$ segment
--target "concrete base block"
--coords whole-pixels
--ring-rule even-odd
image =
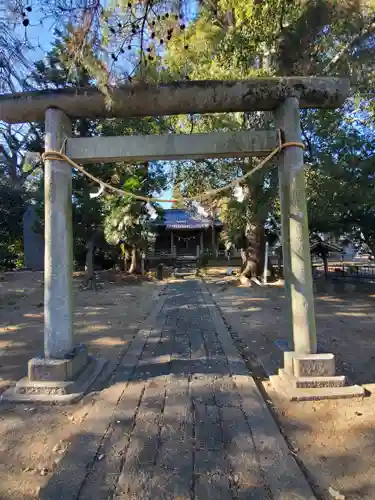
[[[333,399],[358,398],[362,398],[366,395],[363,387],[356,385],[351,386],[335,387],[296,388],[283,377],[279,375],[269,377],[270,381],[277,392],[289,400],[294,402]]]
[[[67,359],[48,359],[40,357],[29,360],[28,365],[28,377],[29,381],[40,382],[52,382],[57,381],[61,382],[74,380],[79,374],[88,364],[88,350],[85,344],[78,345]]]
[[[108,361],[89,357],[85,367],[79,370],[80,372],[75,380],[31,380],[27,377],[22,379],[14,386],[5,391],[2,395],[0,401],[9,402],[32,403],[38,403],[71,404],[79,401],[102,372]],[[78,360],[75,366],[79,366]]]
[[[284,370],[285,372],[298,378],[303,377],[330,377],[335,376],[335,359],[333,354],[327,353],[319,353],[302,355],[292,351],[284,351]]]
[[[301,388],[310,388],[333,387],[342,387],[346,385],[346,376],[318,377],[301,377],[297,378],[281,369],[279,371],[279,376],[281,377],[293,387],[296,389]]]
[[[364,397],[365,393],[364,389],[360,386],[346,386],[346,376],[335,376],[335,362],[334,355],[329,353],[313,354],[302,356],[299,353],[291,352],[284,352],[284,368],[279,370],[277,375],[272,375],[269,377],[272,384],[278,392],[291,401],[300,401],[347,398],[358,397]]]
[[[296,355],[296,353],[292,351],[284,351],[284,372],[290,374],[290,375],[294,375],[294,361],[293,363],[294,358]]]
[[[304,377],[331,377],[335,375],[335,359],[333,354],[325,353],[304,355],[302,356],[294,353],[293,360],[293,373],[297,378]]]

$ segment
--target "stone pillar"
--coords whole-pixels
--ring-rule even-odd
[[[171,252],[171,255],[174,256],[174,234],[172,230],[170,233]]]
[[[44,353],[46,358],[62,359],[72,352],[73,348],[72,303],[72,270],[73,262],[72,227],[72,170],[69,164],[63,161],[47,160],[45,164],[45,280],[44,291],[45,313],[44,338]],[[46,111],[45,120],[45,151],[60,150],[65,137],[71,135],[72,127],[70,119],[59,109],[50,108]]]
[[[2,394],[1,398],[8,401],[31,402],[39,401],[45,403],[49,402],[72,403],[77,401],[83,396],[108,362],[103,359],[90,357],[86,344],[74,345],[72,318],[72,278],[73,256],[72,233],[72,170],[69,164],[63,161],[49,160],[45,162],[45,237],[44,334],[44,357],[31,358],[28,362],[28,376],[20,380]],[[65,136],[71,135],[72,127],[70,120],[61,110],[52,108],[46,110],[45,123],[45,151],[61,150]]]
[[[286,293],[291,313],[291,323],[293,335],[294,350],[295,354],[311,354],[316,353],[317,347],[311,261],[310,252],[304,172],[303,151],[300,147],[287,147],[279,156],[279,180],[282,228],[282,239],[284,274]],[[294,141],[301,142],[299,107],[298,99],[290,96],[279,108],[276,113],[276,126],[282,130],[284,142]]]
[[[290,204],[289,181],[289,173],[288,150],[284,150],[278,157],[278,168],[279,194],[281,214],[281,232],[282,254],[282,259],[284,282],[286,299],[288,303],[286,313],[288,317],[289,327],[293,336],[292,304],[291,295],[291,258],[289,240],[290,242],[289,221],[289,208]],[[287,116],[285,113],[285,103],[277,109],[275,116],[275,126],[284,131]]]

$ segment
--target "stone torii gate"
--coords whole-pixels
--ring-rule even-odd
[[[114,90],[112,107],[107,109],[103,95],[94,89],[69,89],[0,95],[0,119],[9,123],[45,122],[45,151],[58,150],[63,147],[67,156],[79,163],[122,160],[135,161],[188,158],[265,156],[278,146],[277,129],[208,134],[84,138],[72,137],[72,120],[80,118],[114,118],[242,111],[274,111],[276,128],[281,130],[284,142],[301,142],[299,108],[336,108],[342,105],[348,93],[348,83],[345,79],[312,77],[294,77],[290,78],[257,78],[241,81],[193,81],[159,85],[128,85]],[[51,401],[70,402],[79,399],[103,369],[105,362],[90,358],[85,345],[75,345],[72,323],[72,221],[71,166],[64,161],[46,160],[45,165],[45,297],[44,355],[28,362],[28,376],[3,394],[3,400],[24,401]],[[302,149],[296,145],[284,149],[278,156],[279,184],[280,191],[285,284],[294,350],[285,354],[284,367],[274,381],[289,396],[308,387],[310,391],[319,391],[316,387],[335,388],[337,394],[345,396],[355,395],[363,389],[356,387],[345,387],[345,377],[335,377],[335,362],[333,354],[317,354],[317,347]]]

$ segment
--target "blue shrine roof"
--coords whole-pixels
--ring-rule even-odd
[[[205,229],[211,227],[212,223],[210,217],[205,217],[187,209],[165,209],[161,218],[156,220],[155,223],[156,226],[163,226],[167,229]],[[222,228],[223,224],[217,217],[215,220],[215,227]]]

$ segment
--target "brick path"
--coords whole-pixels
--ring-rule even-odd
[[[237,351],[216,307],[205,287],[196,280],[168,285],[165,293],[139,333],[115,373],[109,388],[103,390],[84,423],[79,439],[73,443],[53,476],[39,496],[43,499],[130,499],[134,500],[265,499],[311,499],[315,498],[296,464],[242,359]]]

